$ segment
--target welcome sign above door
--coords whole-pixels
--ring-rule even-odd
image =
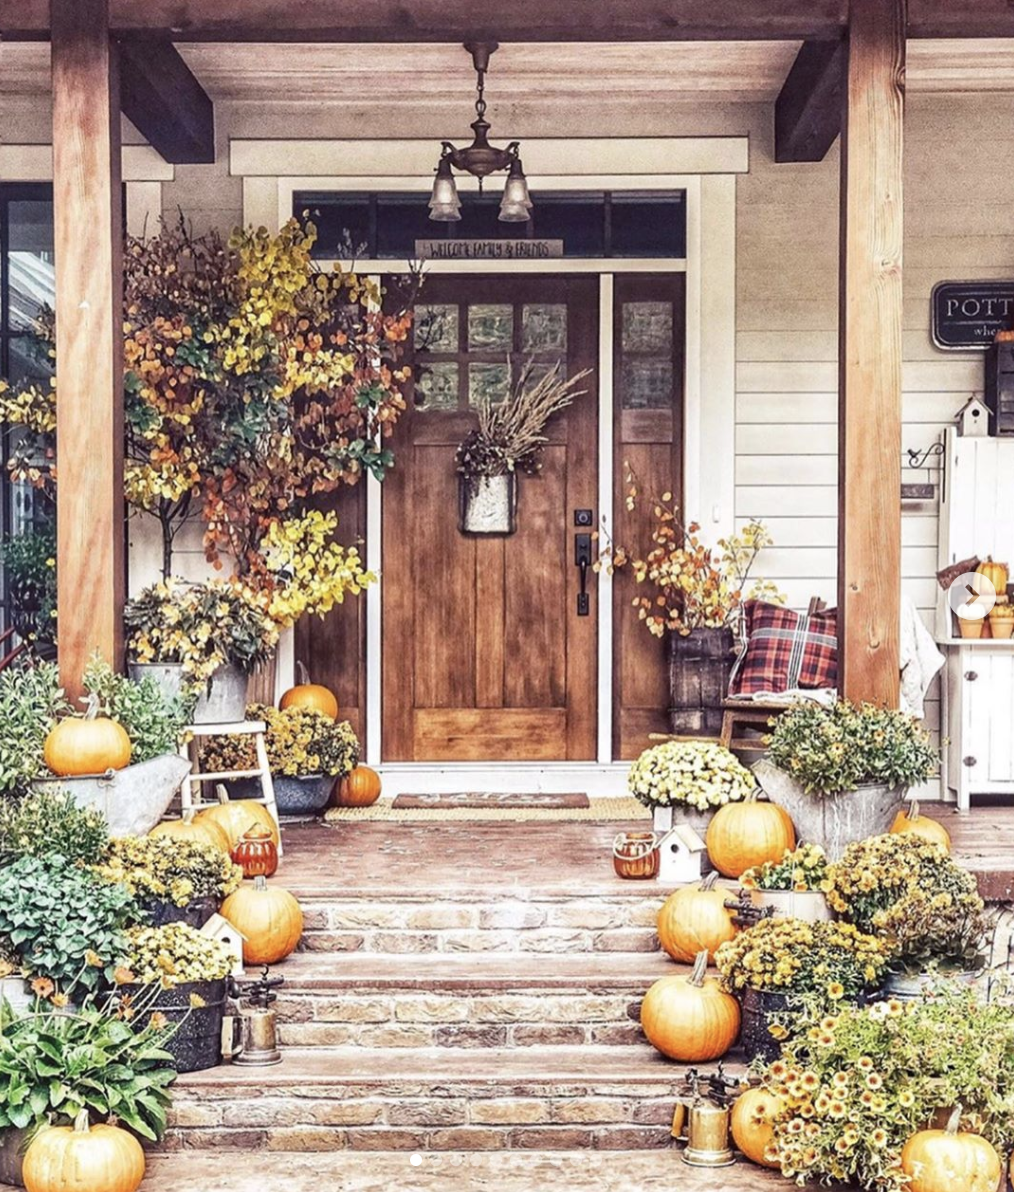
[[[947,350],[985,350],[991,346],[997,331],[1010,329],[1014,324],[1014,281],[985,280],[981,281],[940,282],[934,287],[931,298],[931,321],[933,342],[936,347]]]

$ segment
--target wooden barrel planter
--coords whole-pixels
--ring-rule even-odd
[[[669,633],[668,643],[670,686],[670,701],[669,716],[671,731],[677,735],[719,736],[722,728],[723,703],[727,696],[734,659],[734,636],[731,629],[706,629],[696,629],[685,635]]]

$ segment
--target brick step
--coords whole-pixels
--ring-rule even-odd
[[[670,1146],[668,1126],[685,1071],[645,1045],[514,1048],[338,1048],[288,1049],[280,1066],[256,1069],[226,1066],[184,1076],[175,1084],[169,1129],[160,1149],[214,1149],[295,1151],[362,1150],[453,1151],[606,1149],[643,1150]],[[743,1066],[733,1063],[726,1070],[740,1072]]]
[[[318,887],[297,894],[304,908],[305,931],[301,947],[304,951],[408,953],[516,952],[561,953],[656,952],[658,945],[655,927],[658,912],[668,891],[654,884],[620,883],[604,890],[579,893],[527,889],[466,889],[420,894],[383,894],[377,891],[343,891],[325,895]]]
[[[560,954],[550,957],[521,953],[493,953],[396,955],[303,953],[292,957],[279,971],[286,981],[278,1003],[280,1040],[288,1046],[443,1047],[526,1047],[544,1045],[626,1045],[643,1043],[638,1016],[643,995],[655,979],[683,971],[663,954]]]

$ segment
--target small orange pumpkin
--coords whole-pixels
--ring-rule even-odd
[[[242,867],[244,878],[269,877],[274,875],[278,867],[278,852],[269,830],[263,825],[257,824],[247,831],[231,851],[231,860]]]
[[[777,862],[796,846],[795,834],[791,819],[783,808],[774,803],[758,801],[754,790],[741,802],[727,804],[719,808],[710,822],[706,836],[707,851],[712,863],[725,876],[738,878],[749,868],[762,865],[768,861]]]
[[[274,964],[288,956],[296,947],[302,935],[303,917],[299,903],[290,892],[277,885],[269,885],[263,876],[257,876],[252,883],[247,882],[225,899],[220,912],[244,937],[243,954],[245,963],[256,965]]]
[[[132,748],[127,732],[116,720],[98,716],[98,697],[93,693],[88,698],[87,710],[82,717],[73,716],[63,719],[50,731],[45,740],[43,752],[45,763],[52,772],[62,777],[102,774],[109,770],[121,770],[129,764]]]
[[[212,844],[222,852],[228,855],[231,849],[231,842],[222,826],[211,819],[198,819],[194,811],[190,809],[179,819],[160,822],[148,834],[153,837],[165,836],[177,839],[189,839]]]
[[[1000,1157],[990,1142],[979,1135],[958,1131],[962,1106],[956,1106],[945,1129],[931,1129],[918,1132],[908,1139],[902,1150],[901,1167],[909,1177],[908,1189],[913,1192],[997,1192],[1001,1180],[1002,1168]]]
[[[918,801],[913,801],[907,810],[899,810],[890,828],[890,834],[914,835],[940,845],[949,853],[951,845],[949,833],[940,823],[930,817],[921,815]]]
[[[381,793],[382,786],[379,774],[369,766],[359,765],[340,782],[336,797],[336,805],[344,807],[365,807],[376,803]]]
[[[296,661],[301,683],[287,690],[282,696],[279,702],[279,708],[283,710],[292,707],[317,711],[334,720],[338,718],[339,708],[337,698],[329,689],[321,685],[310,683],[306,667],[302,661]]]
[[[740,1009],[736,999],[722,990],[717,978],[706,976],[708,953],[702,949],[690,974],[662,978],[654,983],[645,996],[641,1009],[641,1025],[650,1043],[664,1055],[679,1062],[694,1063],[717,1059],[729,1050],[735,1041],[740,1029]]]
[[[659,911],[657,929],[662,948],[676,961],[691,963],[702,949],[706,950],[711,963],[718,947],[735,936],[737,930],[730,912],[725,905],[728,891],[714,888],[718,873],[711,873],[703,881],[677,890],[670,895]]]
[[[252,826],[259,824],[268,829],[277,847],[280,841],[278,826],[265,804],[254,800],[231,800],[220,794],[220,803],[208,806],[197,813],[196,820],[199,824],[210,821],[218,825],[225,833],[231,850]]]
[[[76,1117],[74,1126],[46,1127],[37,1134],[25,1153],[22,1175],[27,1192],[137,1192],[145,1173],[144,1153],[138,1140],[126,1130],[109,1124],[89,1126],[88,1111],[83,1109]]]
[[[1005,595],[1009,580],[1009,570],[1007,564],[993,561],[991,557],[987,557],[976,569],[977,574],[984,576],[991,584],[997,595]]]
[[[767,1150],[774,1138],[774,1123],[784,1107],[784,1103],[780,1097],[764,1088],[751,1088],[744,1091],[736,1100],[731,1111],[730,1126],[733,1139],[740,1152],[749,1160],[764,1167],[780,1168],[779,1160],[766,1158]]]

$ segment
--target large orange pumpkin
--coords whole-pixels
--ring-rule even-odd
[[[127,732],[117,721],[97,715],[98,701],[94,694],[89,697],[87,712],[81,717],[68,717],[58,723],[46,737],[43,754],[45,763],[52,772],[62,777],[101,774],[109,770],[121,770],[129,764],[132,748]]]
[[[181,819],[164,821],[156,825],[148,834],[153,837],[166,836],[177,839],[197,840],[203,843],[210,843],[224,853],[229,854],[231,850],[231,843],[224,828],[213,820],[208,818],[198,819],[192,810],[185,813]]]
[[[302,661],[298,661],[297,666],[300,676],[300,683],[287,690],[282,696],[279,702],[279,709],[285,709],[291,707],[318,711],[334,720],[338,718],[339,708],[337,698],[328,688],[310,682],[307,670]]]
[[[785,1106],[782,1099],[768,1090],[761,1088],[752,1088],[744,1091],[737,1099],[732,1108],[730,1124],[733,1139],[737,1147],[746,1158],[759,1165],[772,1168],[780,1168],[780,1163],[775,1159],[766,1158],[766,1153],[774,1138],[774,1122]]]
[[[246,937],[243,946],[243,955],[245,963],[256,965],[273,964],[287,957],[296,947],[302,935],[303,917],[299,903],[290,892],[277,885],[269,885],[263,876],[258,876],[252,883],[246,882],[225,900],[221,908],[221,914]]]
[[[913,801],[907,810],[899,810],[890,828],[890,834],[911,834],[941,845],[949,854],[951,845],[949,833],[940,823],[930,817],[921,815],[918,801]]]
[[[740,1026],[740,1009],[736,999],[722,990],[716,978],[706,976],[708,953],[702,949],[690,974],[662,978],[654,983],[644,998],[641,1009],[641,1024],[649,1042],[667,1057],[685,1063],[710,1061],[724,1055],[735,1042]]]
[[[22,1174],[27,1192],[136,1192],[145,1175],[145,1160],[141,1145],[133,1135],[117,1126],[107,1125],[89,1126],[87,1110],[78,1114],[74,1126],[48,1127],[38,1133],[26,1151]]]
[[[363,807],[372,805],[378,800],[381,793],[381,778],[376,771],[366,765],[359,765],[340,782],[335,801],[337,806],[350,807]]]
[[[706,836],[707,851],[712,863],[725,876],[739,878],[748,868],[782,860],[786,851],[796,848],[795,834],[791,819],[784,809],[775,803],[757,801],[756,792],[752,792],[743,802],[727,804],[719,808],[710,822]]]
[[[729,892],[714,886],[718,873],[711,873],[700,883],[681,888],[670,895],[659,912],[657,923],[658,934],[663,949],[675,960],[691,964],[702,949],[708,952],[709,962],[713,961],[715,952],[721,944],[733,938],[737,930],[730,911],[724,906]]]
[[[262,825],[269,830],[276,845],[281,841],[278,826],[265,804],[254,800],[226,800],[222,803],[212,804],[198,812],[195,822],[202,823],[210,821],[218,825],[225,833],[228,839],[230,851],[253,825]]]
[[[952,1114],[946,1128],[921,1131],[909,1138],[902,1151],[901,1167],[909,1177],[908,1192],[997,1192],[1001,1181],[1002,1167],[999,1155],[988,1140],[978,1135],[958,1131],[961,1109],[959,1105]]]

